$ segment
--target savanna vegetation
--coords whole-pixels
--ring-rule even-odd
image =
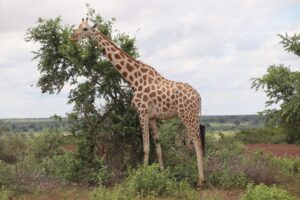
[[[70,86],[69,101],[74,107],[65,119],[55,115],[50,119],[6,119],[0,121],[0,200],[12,199],[89,199],[93,200],[120,199],[235,199],[254,200],[267,199],[300,199],[300,159],[291,157],[277,157],[260,150],[250,152],[245,150],[245,145],[251,143],[299,143],[299,79],[298,72],[293,72],[288,67],[272,65],[263,77],[253,79],[253,88],[258,89],[263,88],[270,99],[266,105],[279,104],[277,109],[263,111],[260,116],[203,116],[203,122],[206,126],[205,174],[207,182],[204,188],[196,188],[197,174],[197,165],[194,150],[181,122],[177,119],[159,123],[160,140],[166,169],[161,171],[156,163],[155,152],[151,151],[149,167],[142,166],[142,140],[137,115],[130,105],[132,90],[96,47],[95,42],[87,40],[78,44],[71,41],[70,38],[75,26],[63,25],[61,17],[54,19],[39,19],[36,25],[28,29],[26,41],[38,43],[39,48],[33,52],[38,62],[40,77],[37,85],[43,93],[53,94],[60,92],[63,87]],[[114,19],[106,21],[93,9],[88,6],[88,15],[91,21],[98,24],[98,28],[130,55],[138,57],[135,39],[114,29]],[[285,49],[297,54],[300,48],[299,41],[300,37],[296,35],[292,37],[281,36]],[[278,81],[277,77],[287,77],[282,81]]]

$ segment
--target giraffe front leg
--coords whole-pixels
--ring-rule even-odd
[[[150,144],[149,141],[149,118],[147,114],[145,112],[141,111],[142,112],[139,112],[140,123],[142,130],[143,143],[144,159],[144,165],[147,166],[149,161]]]
[[[164,169],[162,157],[162,152],[161,147],[159,141],[158,130],[156,122],[156,119],[151,119],[150,122],[150,127],[152,131],[153,138],[155,145],[155,149],[157,156],[161,171],[162,170]]]

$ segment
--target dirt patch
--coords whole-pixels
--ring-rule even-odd
[[[62,146],[62,148],[65,152],[69,152],[72,153],[77,152],[78,148],[75,144],[66,144]]]
[[[272,154],[273,155],[279,157],[295,157],[300,158],[300,145],[284,144],[246,144],[245,147],[247,152],[251,152],[256,150],[259,149]]]

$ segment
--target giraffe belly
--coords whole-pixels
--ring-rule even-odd
[[[163,110],[162,108],[156,106],[152,106],[149,111],[149,116],[150,118],[163,119],[168,119],[173,118],[177,116],[177,111],[175,107],[172,107],[167,110]]]

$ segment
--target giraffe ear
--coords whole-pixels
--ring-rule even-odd
[[[84,18],[82,18],[82,22],[84,22]]]
[[[95,29],[98,27],[97,23],[96,25],[95,23],[92,28]]]

